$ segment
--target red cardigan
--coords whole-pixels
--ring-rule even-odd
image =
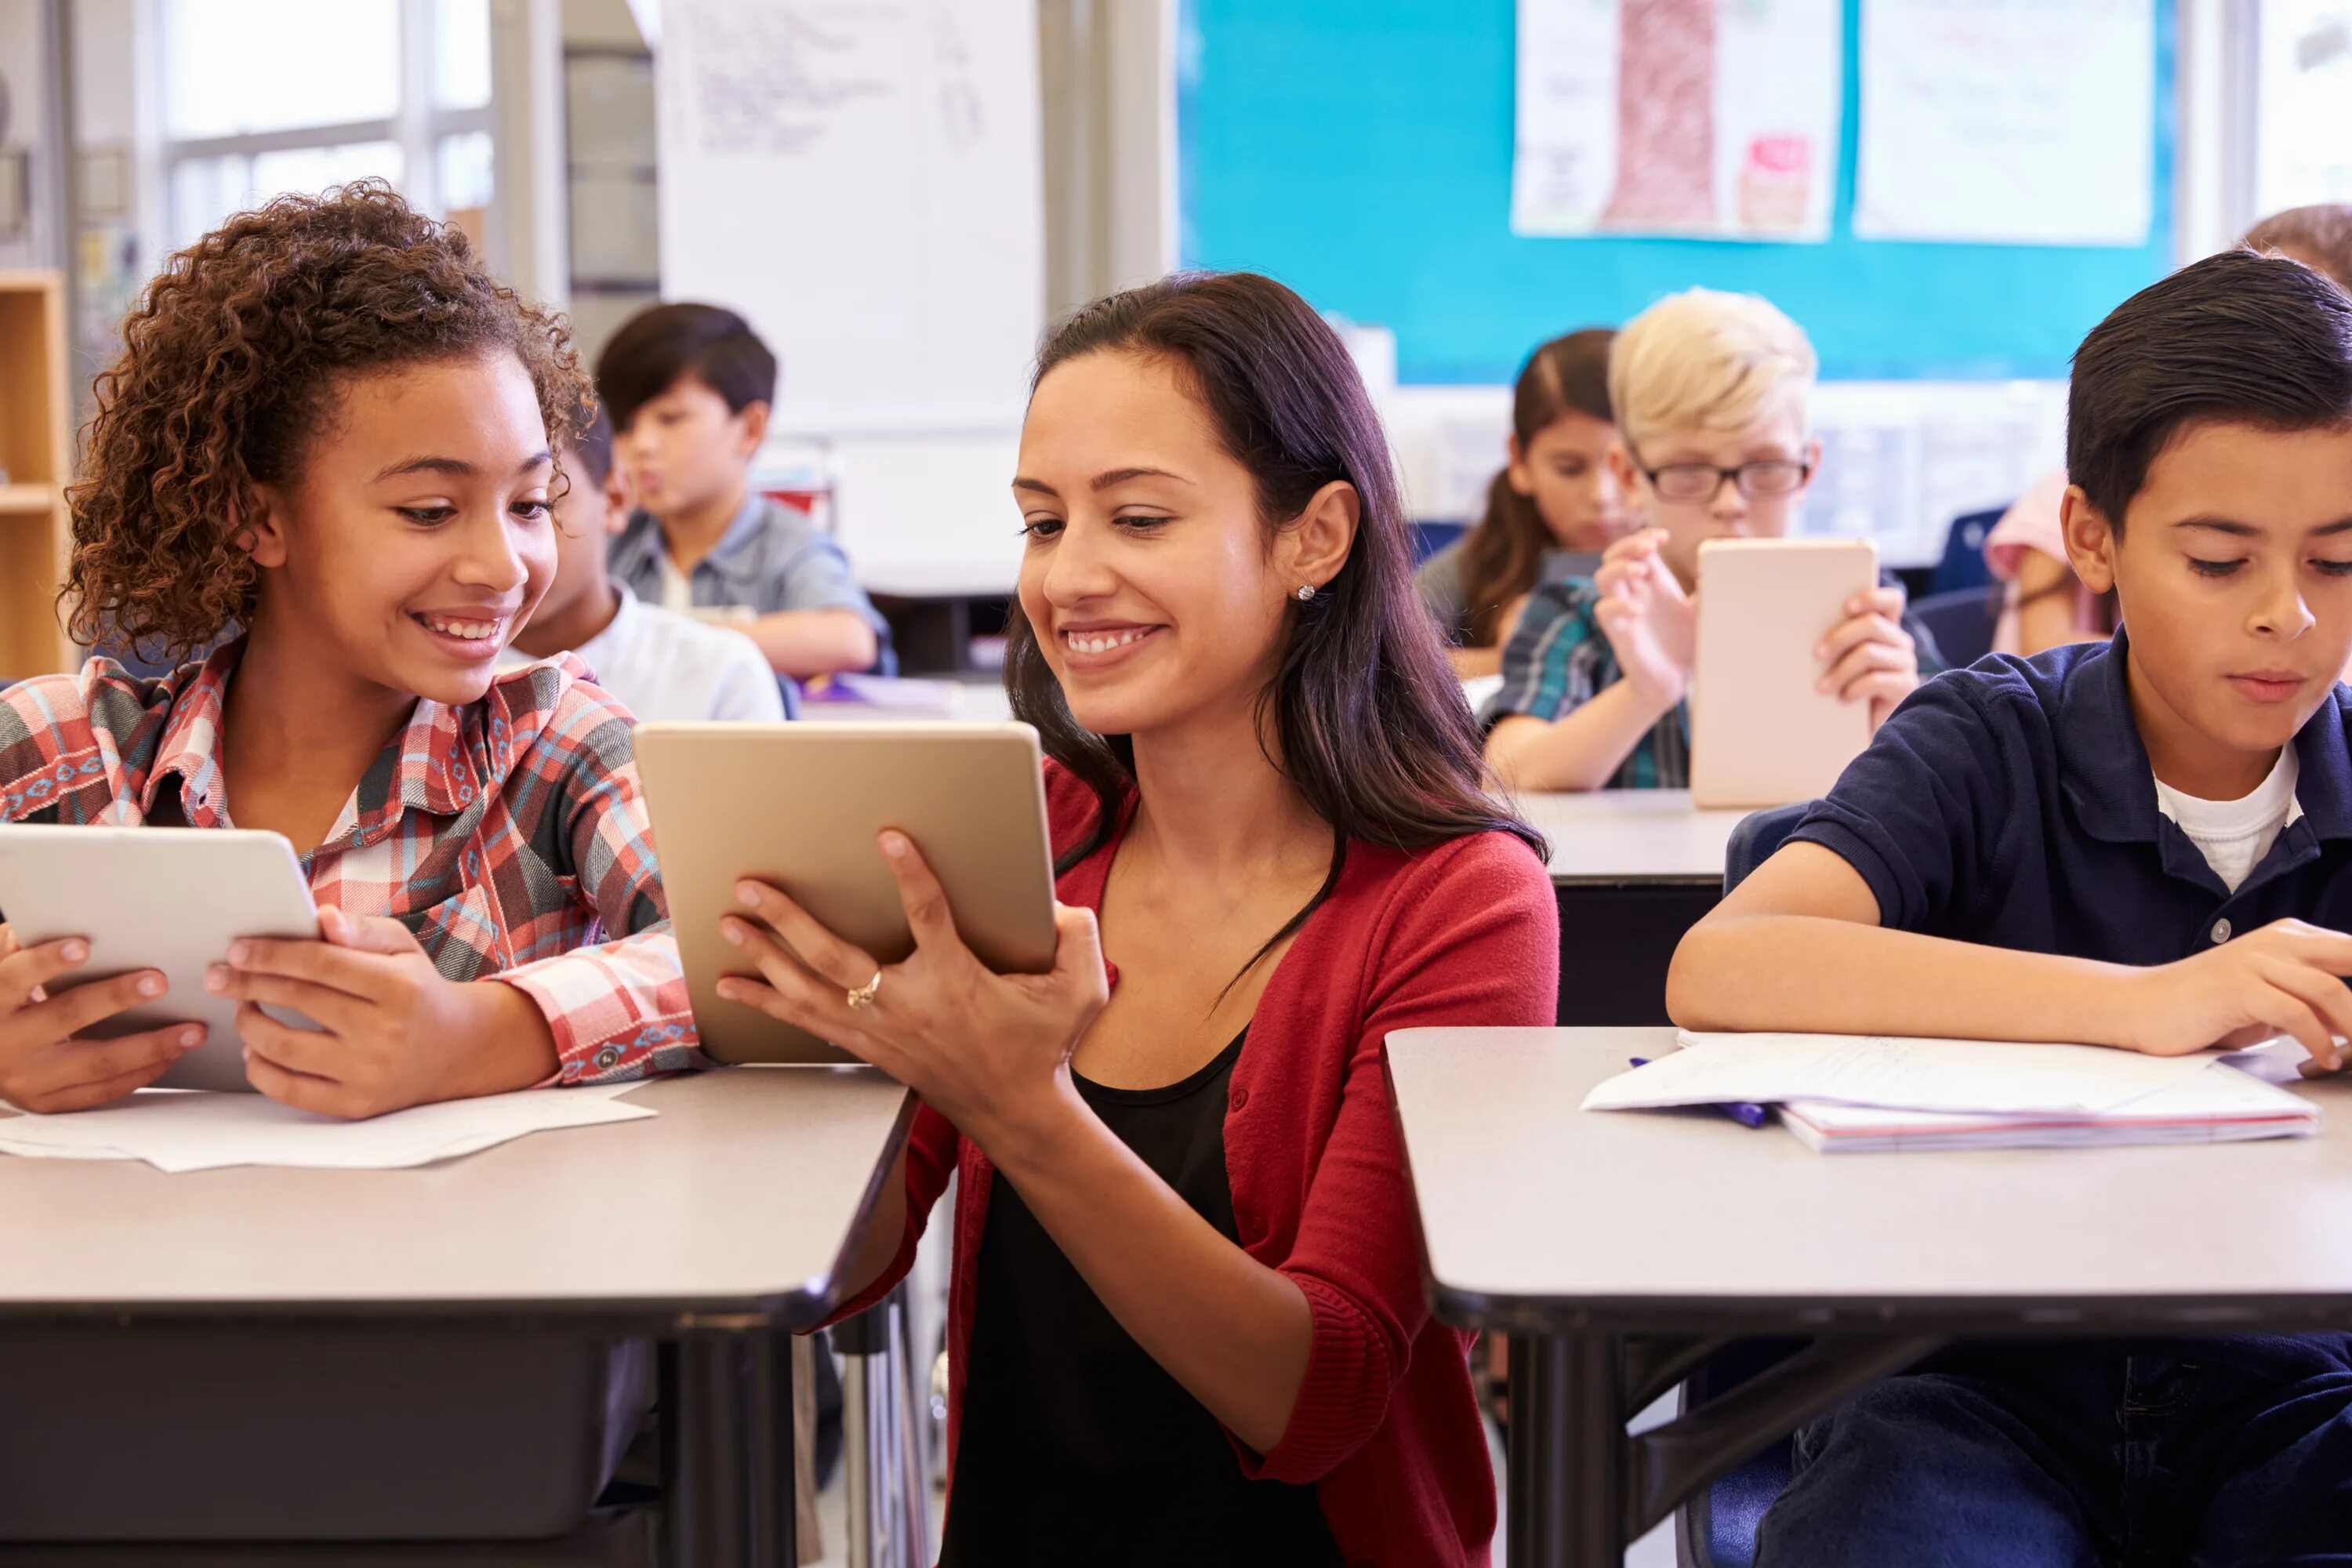
[[[1470,1568],[1488,1563],[1496,1507],[1486,1443],[1466,1361],[1469,1335],[1432,1320],[1424,1297],[1415,1221],[1381,1063],[1385,1035],[1412,1026],[1549,1026],[1557,998],[1557,907],[1545,867],[1514,837],[1486,832],[1411,853],[1352,843],[1339,883],[1302,928],[1268,983],[1233,1072],[1223,1137],[1238,1235],[1248,1255],[1297,1284],[1313,1313],[1310,1360],[1286,1430],[1263,1458],[1234,1443],[1245,1474],[1313,1486],[1337,1544],[1350,1565]],[[850,1310],[875,1301],[907,1273],[931,1210],[953,1173],[959,1177],[949,1319],[950,1476],[975,1304],[976,1267],[993,1172],[988,1158],[937,1111],[922,1107],[912,1128],[907,1167],[908,1227],[894,1262]],[[1045,783],[1055,853],[1081,840],[1094,819],[1095,799],[1084,785],[1049,763]],[[1117,838],[1058,879],[1061,901],[1098,910]]]

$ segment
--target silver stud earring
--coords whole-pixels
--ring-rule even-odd
[[[1308,584],[1303,584],[1296,590],[1295,598],[1303,603],[1312,600],[1316,593],[1315,587]]]

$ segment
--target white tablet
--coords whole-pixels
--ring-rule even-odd
[[[915,842],[942,884],[959,934],[983,963],[1001,973],[1046,973],[1056,956],[1053,877],[1037,735],[1019,723],[808,721],[783,723],[644,723],[633,737],[668,904],[704,1053],[723,1063],[830,1063],[851,1059],[835,1047],[716,993],[722,975],[757,973],[719,934],[721,917],[742,911],[733,888],[747,876],[778,885],[829,930],[887,964],[904,959],[913,947],[898,892],[877,843],[882,829],[895,826]]]
[[[118,1014],[89,1032],[111,1037],[192,1020],[208,1026],[205,1044],[178,1060],[158,1082],[160,1087],[249,1091],[236,1023],[236,1001],[207,993],[203,978],[239,937],[317,939],[319,931],[312,896],[289,840],[275,833],[226,829],[0,825],[0,912],[24,947],[79,935],[90,942],[90,958],[68,984],[86,983],[148,967],[163,972],[170,988],[155,1005]],[[273,1008],[271,1014],[296,1026],[314,1026],[299,1015]]]
[[[1845,618],[1844,603],[1876,585],[1876,547],[1869,541],[1843,539],[1711,540],[1699,546],[1695,667],[1690,694],[1691,793],[1696,806],[1758,808],[1810,800],[1825,794],[1870,740],[1869,706],[1816,689],[1824,669],[1813,650]]]

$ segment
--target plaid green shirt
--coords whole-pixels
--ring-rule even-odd
[[[1505,717],[1525,715],[1550,721],[1570,714],[1622,677],[1622,672],[1594,613],[1601,596],[1592,581],[1582,578],[1538,584],[1501,658],[1501,684],[1481,711],[1481,727],[1489,731]],[[1686,703],[1679,703],[1640,739],[1608,784],[1612,788],[1685,788],[1689,781],[1689,721]],[[1914,637],[1922,678],[1948,668],[1929,631],[1906,611],[1902,623]]]

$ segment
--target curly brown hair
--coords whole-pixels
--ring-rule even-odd
[[[493,278],[461,231],[415,213],[385,182],[370,179],[319,195],[286,195],[236,216],[169,260],[124,323],[122,353],[96,381],[98,410],[85,434],[84,478],[68,489],[74,541],[62,600],[77,639],[186,657],[251,618],[259,573],[236,539],[238,520],[258,510],[257,489],[298,479],[313,439],[329,425],[345,377],[390,368],[511,352],[530,374],[553,451],[570,448],[594,398],[561,315],[530,305]]]

